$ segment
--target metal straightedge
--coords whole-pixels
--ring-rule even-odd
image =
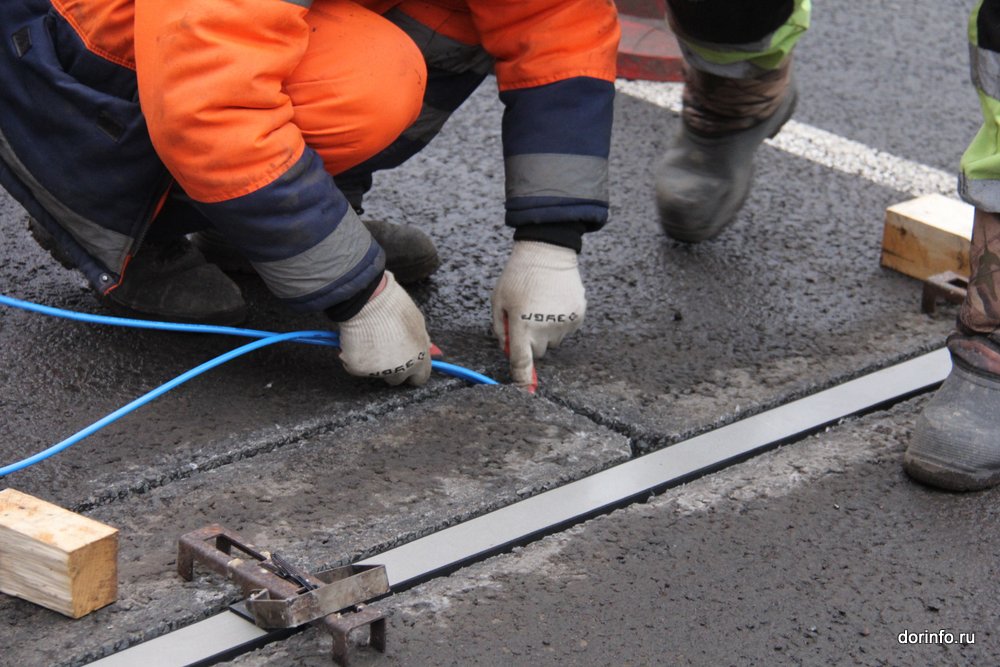
[[[178,543],[177,569],[181,577],[188,581],[192,579],[195,562],[239,585],[248,599],[234,608],[235,612],[245,616],[259,627],[269,629],[291,629],[310,623],[323,628],[333,636],[332,654],[334,661],[343,666],[348,664],[349,635],[356,629],[367,627],[369,631],[369,645],[384,653],[386,642],[386,621],[381,611],[364,606],[367,601],[390,592],[385,568],[381,565],[350,565],[310,574],[298,569],[277,554],[259,550],[236,534],[216,523],[182,535]]]

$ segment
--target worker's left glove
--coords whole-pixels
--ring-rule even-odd
[[[431,374],[430,344],[423,316],[408,294],[397,282],[391,272],[385,271],[385,284],[355,316],[340,325],[341,360],[347,372],[353,375],[381,379],[391,385],[397,385],[406,381],[416,386],[424,384]]]
[[[579,272],[576,252],[572,249],[537,241],[516,241],[506,265],[492,295],[492,315],[493,329],[510,361],[513,382],[533,393],[537,387],[534,359],[543,357],[547,349],[557,347],[565,337],[580,327],[586,311],[585,291]]]

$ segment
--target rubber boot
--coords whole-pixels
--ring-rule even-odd
[[[797,97],[791,78],[791,60],[787,58],[781,67],[750,79],[735,79],[722,77],[686,67],[681,130],[673,145],[655,167],[655,192],[662,225],[666,233],[676,240],[692,243],[715,238],[732,222],[748,195],[752,180],[754,155],[764,139],[775,136],[794,111]]]
[[[966,298],[959,313],[956,332],[949,337],[948,346],[953,364],[952,371],[919,416],[903,459],[904,470],[914,479],[938,488],[959,491],[986,489],[1000,484],[1000,215],[977,210],[970,253],[972,273]]]
[[[426,279],[440,267],[440,259],[432,240],[422,230],[410,225],[401,225],[375,220],[364,220],[364,225],[386,253],[386,269],[392,272],[400,284],[411,284]],[[255,270],[249,261],[219,232],[209,228],[192,235],[192,241],[211,261],[227,272],[253,274]]]
[[[231,325],[238,324],[246,318],[247,308],[239,287],[217,267],[207,263],[203,255],[183,236],[167,240],[145,240],[139,251],[130,261],[118,286],[104,294],[97,293],[98,299],[119,313],[130,317],[202,324]],[[66,255],[61,252],[51,235],[35,219],[29,219],[29,229],[35,240],[66,268],[75,268]]]

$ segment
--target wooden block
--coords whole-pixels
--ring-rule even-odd
[[[924,281],[929,276],[950,271],[967,278],[970,273],[969,252],[974,210],[969,204],[937,194],[924,196],[889,207],[886,212],[882,246],[881,265]]]
[[[0,592],[25,599],[73,618],[77,618],[117,600],[117,569],[118,531],[101,523],[9,488],[0,491]]]

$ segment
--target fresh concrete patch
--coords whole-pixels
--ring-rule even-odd
[[[899,466],[910,428],[924,397],[843,424],[815,436],[665,492],[647,503],[637,504],[432,581],[379,603],[390,615],[390,635],[385,656],[360,648],[352,657],[355,666],[440,665],[502,665],[917,664],[996,664],[1000,656],[994,637],[995,600],[1000,591],[994,575],[998,490],[973,495],[935,492],[908,480]],[[316,666],[325,665],[329,640],[312,629],[232,661],[241,667]],[[943,629],[955,636],[974,634],[975,641],[902,645],[899,632],[937,632]]]
[[[358,559],[626,460],[631,452],[626,439],[564,409],[509,387],[477,387],[460,389],[344,427],[317,432],[273,452],[267,452],[93,508],[89,515],[121,530],[119,602],[71,625],[53,614],[16,600],[0,599],[0,613],[13,622],[1,634],[7,660],[29,664],[76,665],[219,611],[240,596],[224,581],[203,572],[190,583],[181,582],[175,571],[176,540],[181,534],[217,521],[260,547],[274,550],[311,571]]]

